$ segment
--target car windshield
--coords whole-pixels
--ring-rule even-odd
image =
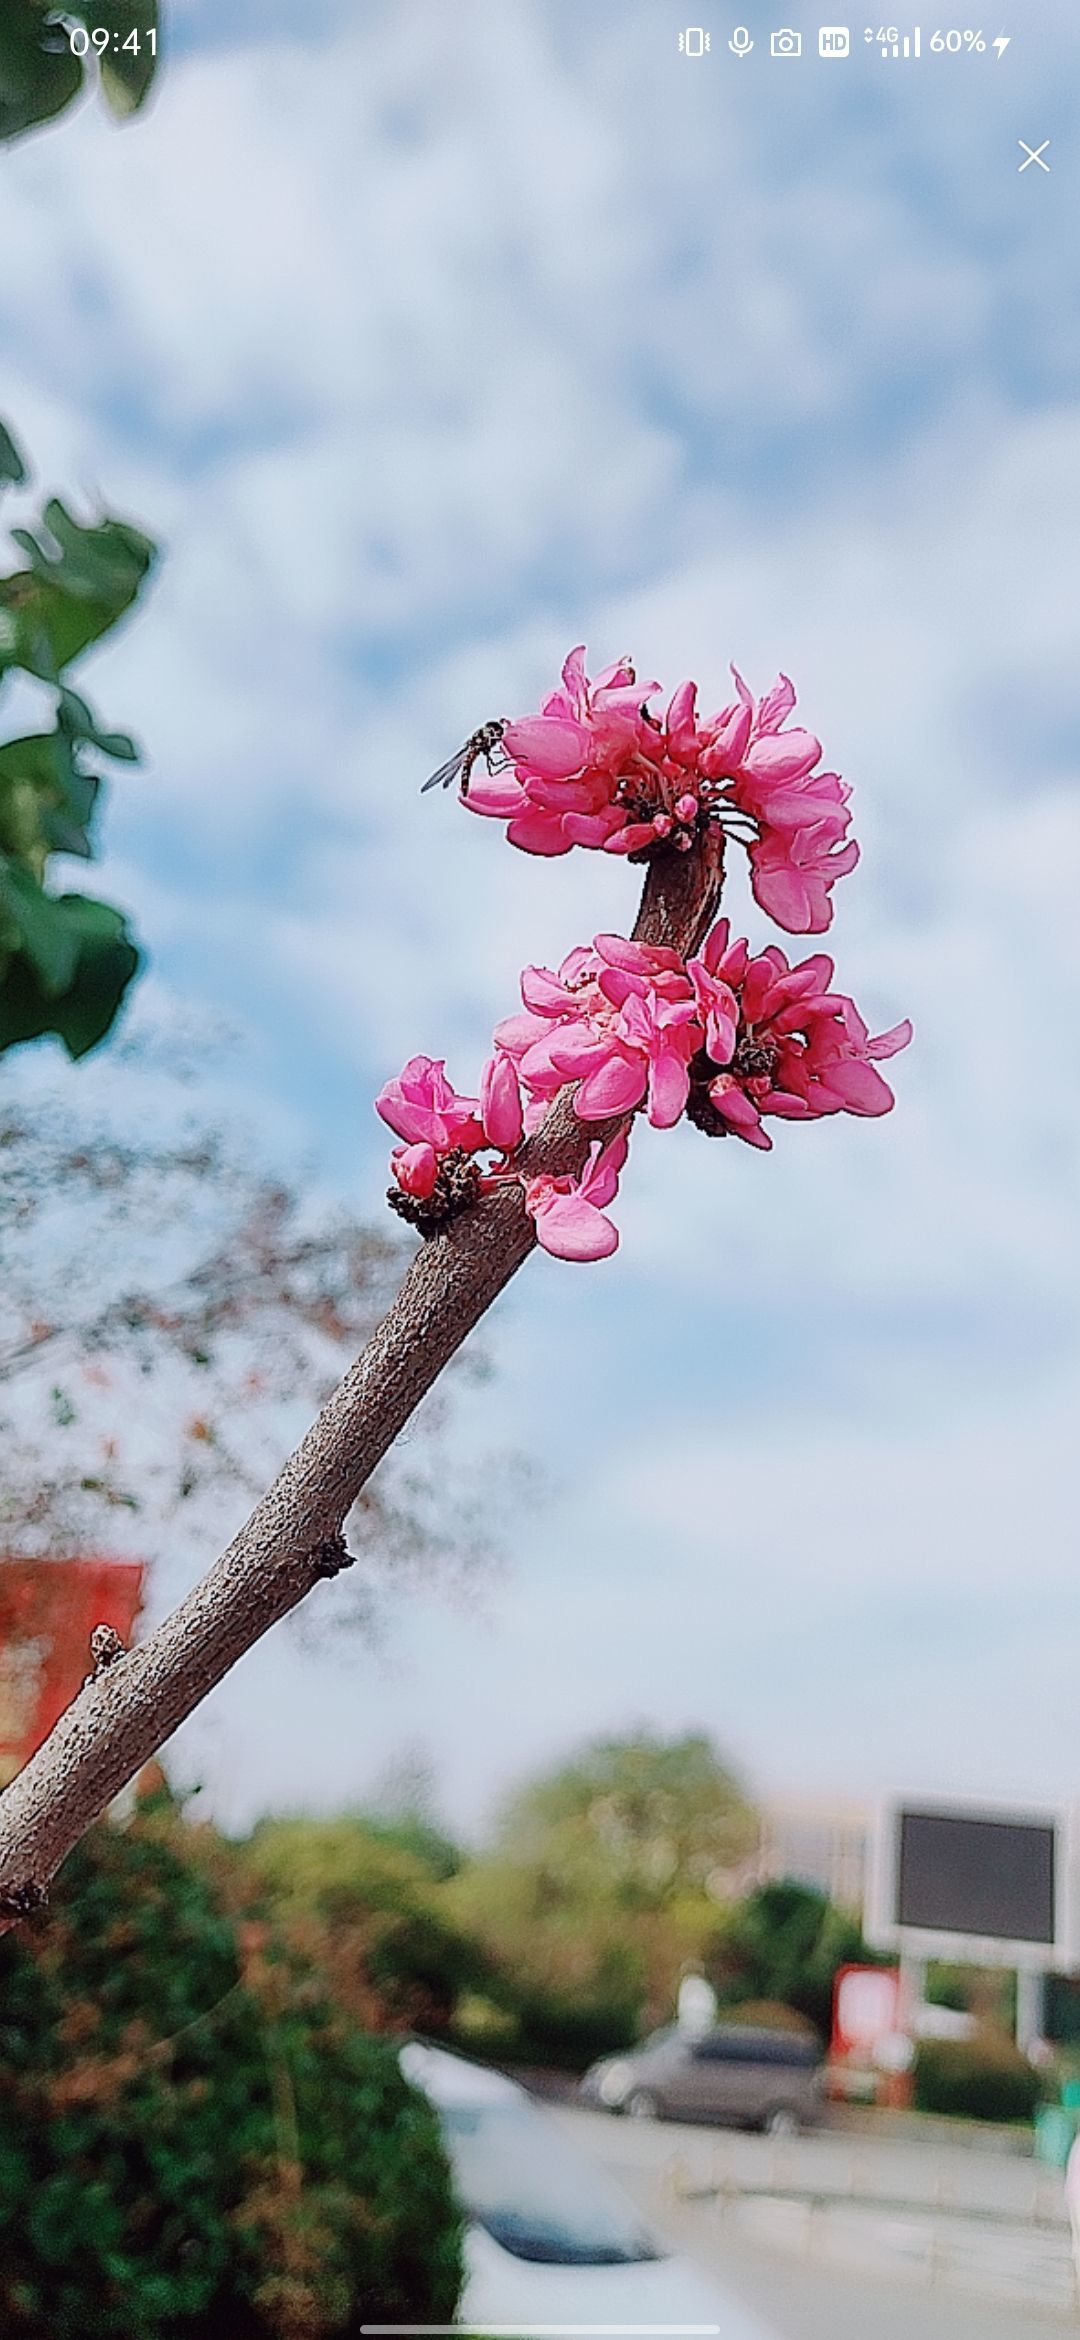
[[[659,2254],[617,2192],[527,2103],[442,2108],[441,2117],[458,2193],[465,2209],[503,2248],[522,2260],[566,2265],[609,2265],[657,2259]]]

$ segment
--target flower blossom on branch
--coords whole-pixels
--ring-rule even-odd
[[[618,1245],[617,1229],[607,1215],[628,1150],[625,1128],[603,1145],[594,1140],[581,1176],[530,1174],[518,1153],[563,1088],[574,1083],[574,1110],[583,1124],[627,1121],[639,1111],[660,1129],[684,1118],[709,1137],[734,1136],[762,1150],[772,1148],[766,1119],[811,1120],[843,1112],[867,1118],[889,1112],[895,1099],[877,1065],[909,1044],[909,1022],[873,1037],[851,998],[833,988],[833,960],[820,952],[793,966],[777,945],[754,955],[721,917],[693,958],[605,933],[569,954],[557,971],[530,966],[521,974],[522,1012],[499,1023],[477,1099],[455,1093],[440,1061],[414,1057],[377,1098],[377,1110],[404,1141],[392,1154],[391,1206],[426,1234],[508,1179],[518,1179],[541,1246],[563,1260],[607,1257]]]
[[[906,1046],[912,1035],[909,1022],[873,1039],[851,998],[832,989],[833,961],[820,953],[793,967],[776,945],[753,958],[747,941],[731,941],[729,921],[719,919],[697,955],[685,963],[675,951],[653,949],[610,935],[598,935],[590,949],[574,951],[557,972],[531,967],[522,973],[523,1012],[496,1027],[495,1046],[513,1060],[526,1095],[525,1125],[534,1127],[567,1079],[578,1079],[574,1110],[586,1122],[644,1107],[655,1126],[669,1127],[684,1114],[708,1135],[735,1134],[764,1149],[772,1145],[761,1118],[812,1119],[843,1111],[866,1117],[886,1113],[895,1099],[875,1064]]]
[[[381,1091],[376,1108],[402,1141],[391,1155],[391,1206],[427,1235],[505,1181],[517,1181],[539,1243],[560,1259],[608,1257],[620,1240],[606,1208],[614,1200],[635,1114],[664,1130],[685,1119],[709,1137],[733,1136],[762,1151],[772,1148],[768,1120],[812,1120],[844,1112],[867,1118],[889,1112],[895,1099],[878,1065],[910,1043],[910,1022],[873,1037],[850,996],[834,988],[834,961],[820,951],[793,965],[776,944],[755,954],[721,916],[694,955],[605,932],[570,953],[556,971],[532,965],[521,976],[521,1011],[498,1023],[477,1097],[455,1093],[441,1061],[417,1056]],[[857,861],[844,780],[821,766],[821,743],[792,718],[797,694],[785,675],[759,700],[734,671],[736,697],[715,716],[699,715],[696,684],[684,681],[659,713],[651,703],[660,689],[624,660],[590,680],[579,647],[566,659],[561,684],[534,717],[486,724],[426,785],[461,775],[462,797],[476,813],[505,820],[510,842],[537,855],[558,856],[579,845],[643,861],[691,850],[712,829],[712,877],[721,867],[714,832],[736,837],[747,849],[756,901],[787,932],[818,934],[831,924],[831,888]],[[564,1089],[583,1127],[603,1125],[579,1174],[535,1170],[530,1142]]]
[[[719,826],[747,847],[755,899],[788,932],[823,932],[832,920],[831,888],[858,860],[858,845],[848,837],[850,789],[835,772],[820,769],[821,744],[810,731],[787,722],[795,707],[795,688],[783,675],[759,701],[733,668],[736,698],[718,713],[704,718],[697,711],[697,685],[684,681],[660,711],[651,705],[661,685],[639,680],[625,659],[592,680],[585,673],[583,648],[576,648],[564,664],[561,687],[547,698],[539,714],[501,726],[499,769],[472,777],[465,802],[475,813],[505,820],[509,842],[531,853],[558,857],[577,845],[642,860],[667,847],[686,851],[705,825]]]
[[[580,1177],[542,1175],[524,1181],[525,1208],[534,1219],[539,1243],[552,1255],[566,1260],[585,1261],[608,1256],[619,1246],[619,1232],[603,1210],[617,1194],[619,1174],[626,1160],[628,1141],[624,1132],[601,1148],[599,1141],[591,1143],[587,1164]]]
[[[830,957],[819,953],[792,967],[780,947],[770,946],[753,958],[746,940],[731,941],[728,920],[719,920],[687,971],[700,997],[726,993],[735,1017],[733,1038],[728,1037],[728,1015],[715,1018],[713,1034],[707,1029],[701,1055],[692,1062],[688,1118],[708,1135],[734,1134],[765,1150],[773,1142],[762,1126],[763,1115],[802,1121],[844,1112],[864,1117],[877,1117],[893,1109],[894,1095],[876,1065],[909,1045],[913,1028],[907,1019],[874,1038],[851,998],[832,989],[834,967]]]
[[[658,1127],[671,1127],[685,1108],[689,1089],[688,1063],[700,1044],[694,995],[683,962],[674,950],[641,945],[617,936],[600,935],[589,949],[574,950],[555,974],[543,968],[527,967],[520,981],[525,1012],[497,1025],[494,1045],[514,1061],[527,1094],[526,1127],[535,1128],[551,1100],[569,1080],[580,1080],[575,1104],[581,1119],[597,1120],[645,1106],[650,1121]]]
[[[513,1160],[524,1133],[523,1101],[517,1072],[508,1053],[497,1052],[484,1067],[479,1100],[457,1094],[447,1079],[443,1062],[420,1057],[409,1060],[400,1076],[384,1085],[376,1100],[376,1111],[406,1141],[391,1153],[393,1184],[388,1195],[391,1207],[426,1234],[432,1234],[458,1212],[518,1173]],[[614,1199],[627,1150],[626,1135],[619,1134],[605,1147],[594,1141],[582,1175],[522,1177],[525,1206],[535,1222],[538,1242],[554,1256],[581,1261],[607,1256],[618,1246],[618,1231],[602,1210]]]

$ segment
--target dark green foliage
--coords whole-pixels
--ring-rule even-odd
[[[667,1738],[641,1727],[622,1736],[598,1738],[521,1788],[504,1808],[495,1849],[448,1881],[444,1893],[459,1922],[490,1956],[492,1976],[458,2011],[454,2031],[461,2044],[526,2063],[581,2067],[670,2019],[684,1966],[702,1959],[718,1928],[717,1892],[754,1843],[756,1822],[745,1792],[716,1745],[700,1731]]]
[[[110,45],[97,68],[92,54],[85,64],[72,50],[68,30],[52,0],[0,0],[0,141],[10,141],[54,119],[82,90],[87,72],[99,71],[102,92],[114,115],[122,117],[138,109],[147,95],[156,67],[148,36],[158,29],[157,0],[66,0],[62,16],[85,28],[102,27],[110,33]],[[138,36],[137,50],[122,45],[133,32]]]
[[[0,421],[0,487],[23,484],[27,476],[25,465],[19,450],[4,424]]]
[[[501,1994],[507,2015],[506,2055],[526,2066],[547,2066],[566,2072],[582,2072],[599,2057],[631,2047],[640,2035],[641,1985],[630,1998],[621,1997],[615,1988],[606,1996],[595,1983],[589,1995],[579,2000],[526,1987],[514,1989],[508,1978],[503,1978]]]
[[[431,1868],[432,1846],[410,1850],[393,1827],[355,1813],[328,1820],[290,1819],[264,1821],[256,1828],[247,1850],[252,1869],[272,1905],[282,1918],[309,1926],[312,1949],[332,1979],[336,1996],[364,2022],[438,2035],[449,2032],[460,1996],[488,1988],[492,1969],[489,1957],[443,1906]]]
[[[874,1961],[863,1942],[858,1922],[815,1889],[791,1880],[763,1885],[737,1907],[726,1930],[717,1959],[711,1965],[712,1977],[724,2001],[778,2000],[809,2018],[824,2040],[829,2035],[833,1985],[836,1969],[845,1963]]]
[[[964,2040],[926,2040],[919,2045],[915,2066],[915,2103],[921,2111],[1003,2122],[1031,2121],[1044,2092],[1041,2078],[1028,2061],[1005,2037]]]
[[[56,895],[45,885],[48,855],[57,852],[91,855],[90,821],[99,787],[93,759],[134,759],[137,751],[126,735],[100,732],[86,703],[65,687],[65,668],[113,627],[135,599],[150,571],[154,547],[130,524],[107,518],[83,526],[54,497],[36,528],[12,530],[25,565],[0,580],[0,677],[17,668],[57,690],[55,728],[0,745],[0,1051],[52,1033],[77,1058],[107,1034],[140,959],[121,912],[76,893]],[[157,0],[70,0],[61,11],[49,0],[0,0],[0,144],[52,121],[95,76],[114,116],[128,116],[144,102],[156,68]],[[20,449],[0,421],[0,488],[23,485],[28,474]],[[71,49],[72,28],[108,34],[106,47],[82,59]]]
[[[435,1823],[418,1812],[407,1812],[393,1818],[364,1814],[364,1824],[372,1838],[398,1849],[417,1861],[433,1882],[444,1882],[461,1872],[464,1857],[460,1846]]]
[[[84,526],[53,498],[36,530],[17,528],[11,532],[25,563],[0,581],[0,679],[18,669],[55,693],[54,727],[0,742],[0,1050],[52,1033],[74,1058],[83,1055],[106,1035],[140,959],[121,912],[79,893],[56,893],[48,887],[48,864],[54,853],[90,858],[102,762],[137,760],[136,744],[124,733],[102,730],[87,703],[65,680],[69,663],[104,636],[128,611],[149,575],[155,553],[150,542],[129,524],[106,518]],[[18,484],[26,475],[21,456],[9,434],[0,428],[0,483]]]
[[[1044,2032],[1048,2039],[1074,2050],[1080,2045],[1080,1980],[1074,1976],[1054,1974],[1046,1977]]]
[[[625,1940],[603,1948],[568,1980],[549,1961],[542,1975],[503,1953],[497,1930],[492,1935],[467,1893],[460,1911],[449,1887],[448,1862],[468,1886],[468,1868],[446,1838],[431,1829],[349,1813],[332,1820],[266,1820],[257,1827],[246,1849],[256,1877],[281,1918],[307,1926],[306,1940],[339,1999],[368,2024],[449,2038],[467,2053],[490,2053],[527,2063],[584,2068],[596,2055],[629,2043],[637,2036],[643,1985],[640,1957]]]
[[[959,2013],[972,2012],[973,1991],[985,1986],[987,1975],[959,1965],[933,1961],[928,1968],[923,1995],[927,2003]]]
[[[129,524],[107,519],[84,526],[73,518],[57,498],[47,502],[36,533],[20,527],[12,530],[12,540],[26,556],[26,566],[0,581],[0,670],[17,665],[49,682],[59,682],[60,670],[109,630],[132,604],[154,557],[151,543]]]
[[[589,1742],[570,1760],[526,1786],[506,1805],[499,1833],[499,1850],[507,1857],[547,1871],[554,1889],[565,1897],[585,1888],[591,1898],[600,1889],[629,1909],[661,1909],[746,1853],[756,1833],[752,1811],[741,1784],[705,1733],[691,1733],[669,1741],[641,1729],[629,1736]]]
[[[73,1060],[85,1054],[107,1036],[125,991],[140,962],[122,913],[108,904],[78,895],[46,896],[39,888],[31,916],[27,917],[28,886],[22,896],[21,949],[14,949],[0,991],[0,1053],[13,1045],[52,1034],[61,1040]],[[5,881],[16,873],[0,871],[0,952],[4,942],[5,915],[11,897]],[[49,977],[41,971],[47,962],[66,971],[60,976]]]
[[[53,1911],[27,1931],[0,1941],[0,2326],[7,2340],[303,2340],[347,2331],[363,2316],[449,2319],[460,2287],[460,2235],[433,2113],[403,2082],[392,2046],[367,2037],[327,1999],[322,1982],[247,1909],[234,1855],[160,1808],[122,1829],[100,1826],[70,1859]]]

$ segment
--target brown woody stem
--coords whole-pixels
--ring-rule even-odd
[[[59,1865],[103,1809],[261,1636],[299,1604],[328,1571],[327,1550],[339,1551],[342,1524],[369,1477],[438,1375],[534,1246],[536,1236],[517,1182],[509,1182],[420,1247],[387,1314],[233,1542],[176,1609],[146,1640],[91,1676],[41,1748],[0,1797],[0,1932],[41,1901]],[[649,865],[634,937],[689,953],[697,948],[717,908],[722,880],[721,840],[713,833],[684,855],[669,851]],[[596,1131],[576,1118],[569,1089],[559,1097],[521,1157],[529,1172],[571,1173],[581,1167]]]

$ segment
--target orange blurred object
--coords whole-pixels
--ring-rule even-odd
[[[92,1669],[90,1638],[95,1625],[111,1625],[127,1646],[142,1602],[144,1563],[95,1556],[83,1558],[48,1559],[0,1558],[0,1787],[7,1783],[41,1745]]]

